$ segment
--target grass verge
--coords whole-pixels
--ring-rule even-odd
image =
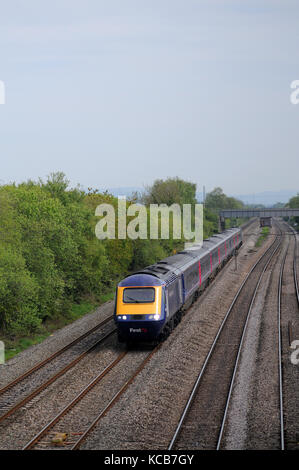
[[[261,233],[261,234],[256,242],[255,247],[260,247],[264,241],[267,237],[269,233],[270,229],[269,227],[263,227]]]
[[[13,340],[3,337],[0,338],[5,344],[5,360],[7,361],[22,351],[33,345],[41,343],[43,341],[55,331],[77,320],[87,314],[93,311],[102,304],[114,298],[114,289],[113,291],[102,295],[99,300],[99,302],[83,301],[78,304],[73,304],[70,312],[67,317],[61,317],[58,319],[47,322],[43,325],[40,331],[30,337],[20,337]]]

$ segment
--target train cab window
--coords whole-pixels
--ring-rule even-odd
[[[151,287],[147,287],[145,288],[125,288],[123,292],[123,302],[126,303],[151,303],[155,301],[155,289]]]

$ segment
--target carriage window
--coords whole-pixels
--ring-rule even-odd
[[[193,284],[197,284],[199,276],[198,271],[198,269],[195,270],[197,271],[191,271],[187,276],[187,283]]]
[[[155,298],[155,289],[153,288],[126,288],[123,292],[123,302],[126,303],[150,303],[154,302]]]

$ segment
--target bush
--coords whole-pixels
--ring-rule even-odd
[[[26,268],[25,261],[21,254],[8,247],[5,248],[0,246],[0,324],[2,329],[13,335],[24,333],[31,333],[40,325],[41,321],[38,309],[38,299],[39,287],[36,281]]]

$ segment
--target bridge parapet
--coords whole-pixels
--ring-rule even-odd
[[[221,210],[219,214],[220,218],[243,218],[260,217],[258,218],[265,217],[290,217],[299,216],[299,209],[283,208],[268,209],[262,208],[264,209],[229,209]]]

